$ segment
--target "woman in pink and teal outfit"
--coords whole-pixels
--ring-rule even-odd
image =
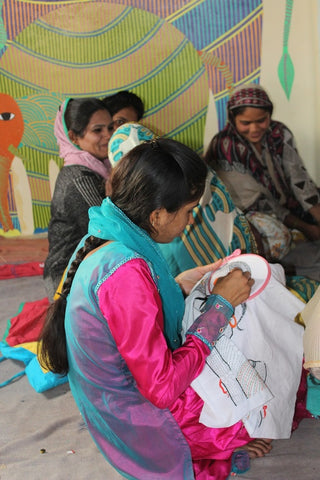
[[[57,373],[68,373],[72,393],[93,439],[107,460],[126,478],[146,480],[192,480],[227,479],[232,467],[232,456],[237,449],[247,448],[244,460],[250,455],[262,456],[272,448],[266,441],[250,439],[241,421],[228,428],[210,429],[198,421],[204,403],[189,384],[201,371],[215,341],[224,330],[234,311],[234,307],[247,299],[253,282],[248,273],[235,269],[215,285],[215,293],[209,296],[206,307],[187,333],[186,342],[181,342],[181,324],[184,311],[184,298],[203,274],[218,267],[220,262],[186,271],[174,279],[157,243],[169,242],[183,231],[187,223],[192,222],[192,212],[204,190],[207,168],[198,156],[186,146],[169,139],[158,139],[137,146],[121,159],[113,171],[109,186],[110,192],[100,207],[91,207],[88,233],[73,256],[60,296],[51,307],[43,334],[42,361]]]

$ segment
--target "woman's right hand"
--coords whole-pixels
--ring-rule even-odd
[[[218,278],[214,286],[213,293],[218,294],[224,298],[234,307],[242,303],[247,300],[250,294],[252,285],[255,283],[251,276],[249,272],[243,272],[241,269],[235,268],[224,277]]]

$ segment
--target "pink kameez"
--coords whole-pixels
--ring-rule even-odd
[[[190,386],[191,382],[203,369],[206,358],[210,352],[208,346],[194,335],[189,335],[183,346],[172,352],[168,347],[163,332],[163,317],[161,299],[146,263],[143,259],[134,259],[118,268],[116,272],[101,284],[98,292],[100,309],[106,319],[118,349],[134,378],[141,394],[159,409],[169,409],[179,426],[190,448],[194,466],[195,476],[198,480],[221,479],[227,478],[230,472],[230,458],[235,449],[246,444],[251,440],[241,421],[228,428],[212,429],[198,422],[203,405],[203,401]]]

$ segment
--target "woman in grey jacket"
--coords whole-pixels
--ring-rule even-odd
[[[48,228],[49,252],[45,263],[44,274],[45,286],[49,300],[52,301],[54,294],[70,258],[77,244],[87,231],[88,223],[88,209],[92,206],[99,206],[105,196],[105,182],[109,175],[111,168],[108,158],[108,145],[112,130],[111,124],[112,118],[103,102],[95,98],[86,98],[82,99],[67,99],[60,107],[56,117],[54,131],[59,147],[59,154],[64,160],[64,165],[58,175],[51,204],[51,218]]]

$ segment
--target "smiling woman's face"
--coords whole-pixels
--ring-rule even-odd
[[[270,124],[270,113],[265,110],[259,108],[247,107],[244,111],[236,116],[234,122],[236,128],[239,134],[247,140],[253,144],[260,144],[260,143]]]
[[[83,150],[88,152],[92,155],[100,160],[103,160],[108,157],[108,144],[112,133],[112,129],[110,129],[111,117],[107,110],[98,110],[92,115],[88,124],[82,137],[76,135],[71,131],[69,131],[69,136],[72,142],[79,146]]]

